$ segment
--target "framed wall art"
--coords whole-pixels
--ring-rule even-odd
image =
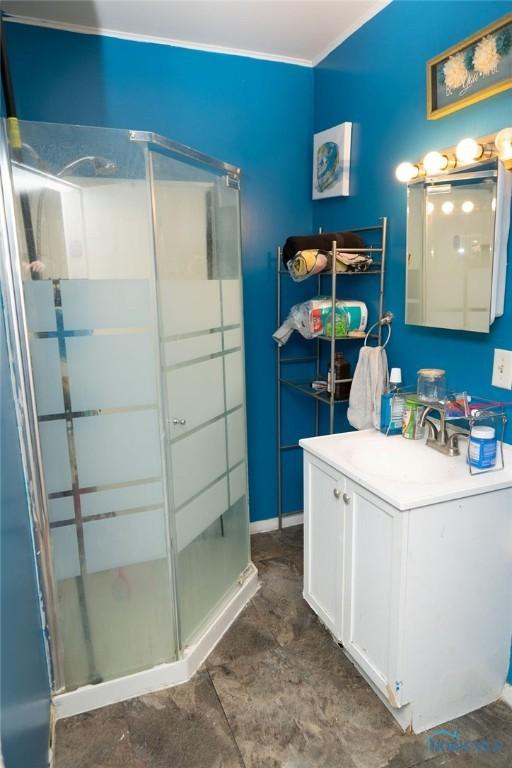
[[[512,12],[427,62],[427,119],[437,119],[483,99],[487,98],[512,87]]]
[[[345,122],[314,135],[313,168],[313,199],[319,199],[336,196],[349,196],[350,156],[352,122]]]

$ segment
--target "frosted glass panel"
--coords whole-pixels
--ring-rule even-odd
[[[241,320],[240,289],[240,280],[222,280],[223,315],[224,325],[230,325],[239,324]]]
[[[246,495],[246,467],[244,462],[230,472],[229,477],[230,500],[232,504],[236,502]]]
[[[186,547],[178,553],[178,573],[180,588],[181,624],[182,636],[185,642],[192,640],[215,610],[219,602],[228,591],[234,588],[238,577],[246,567],[249,559],[248,540],[248,526],[245,499],[240,499],[220,518],[198,536]]]
[[[65,491],[71,489],[71,476],[68,441],[65,422],[60,420],[41,423],[39,428],[46,488],[49,494]]]
[[[222,348],[222,341],[221,332],[215,333],[205,333],[201,335],[190,337],[164,343],[164,349],[165,361],[167,365],[173,365],[214,354],[220,352]]]
[[[172,457],[174,488],[174,499],[176,507],[180,506],[210,483],[218,478],[227,471],[226,458],[225,424],[223,418],[174,443],[172,447]]]
[[[72,497],[68,496],[64,497],[51,499],[48,502],[48,512],[50,523],[74,519],[74,506]]]
[[[225,177],[155,151],[152,156],[155,185],[155,231],[161,332],[167,369],[165,379],[173,482],[170,491],[176,514],[178,594],[182,642],[188,642],[202,627],[228,590],[232,589],[248,561],[248,520],[243,469],[229,478],[227,474],[228,455],[231,466],[245,460],[245,425],[244,408],[228,416],[226,411],[243,404],[243,355],[241,350],[240,241],[237,189],[227,187]],[[180,205],[168,204],[181,184]],[[229,484],[239,502],[233,504]],[[226,350],[234,348],[240,351],[225,355]]]
[[[161,482],[151,482],[149,483],[142,483],[125,487],[106,490],[100,490],[82,495],[81,501],[81,509],[84,517],[122,511],[129,509],[159,505],[163,504],[163,488]]]
[[[107,408],[115,408],[156,404],[157,397],[155,376],[156,366],[156,359],[153,335],[148,333],[123,335],[74,337],[67,340],[67,352],[73,411],[81,411]]]
[[[143,562],[165,558],[166,554],[166,538],[164,516],[163,510],[151,510],[145,512],[129,514],[118,517],[88,522],[84,524],[85,551],[88,574],[116,567],[123,567]]]
[[[224,413],[224,387],[222,359],[219,357],[167,372],[167,380],[169,399],[170,418],[180,418],[187,413],[186,425],[172,425],[172,435],[175,436],[195,428]]]
[[[65,328],[71,330],[110,328],[141,328],[152,325],[150,302],[150,289],[149,282],[145,280],[68,280],[61,283],[63,315]]]
[[[243,408],[240,408],[227,416],[228,450],[228,454],[229,466],[231,467],[245,458],[245,443],[246,439],[245,430],[245,416]]]
[[[67,526],[56,528],[51,531],[51,539],[55,578],[58,580],[80,576],[80,571],[79,556],[76,529],[74,525]]]
[[[153,478],[161,475],[161,461],[159,449],[159,435],[158,418],[155,411],[139,412],[107,415],[96,417],[85,417],[75,420],[75,430],[78,473],[82,487],[128,482],[138,479]]]
[[[225,355],[226,387],[226,400],[227,408],[230,409],[241,404],[244,398],[243,386],[242,356],[241,352],[233,352]]]
[[[38,415],[58,414],[64,412],[64,406],[62,384],[62,377],[57,339],[33,338],[30,343],[31,354],[34,377]]]
[[[226,478],[222,478],[179,511],[176,517],[176,527],[178,548],[179,552],[186,547],[212,524],[216,520],[228,510],[228,486]]]
[[[203,331],[213,328],[217,328],[221,326],[220,287],[219,282],[215,280],[194,280],[162,280],[160,284],[162,323],[164,336],[173,336],[193,332]]]
[[[227,350],[241,346],[241,328],[239,327],[224,331],[224,346],[225,350]]]
[[[49,281],[41,281],[31,282],[24,282],[24,288],[25,304],[28,326],[31,332],[47,332],[56,330],[56,320],[53,293],[53,284]]]

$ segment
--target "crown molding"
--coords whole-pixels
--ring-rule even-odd
[[[83,34],[110,37],[123,40],[155,44],[221,54],[237,56],[311,68],[313,64],[311,60],[278,55],[257,51],[212,45],[143,34],[122,32],[122,31],[104,28],[99,28],[32,17],[27,17],[10,14],[5,14],[3,21]]]
[[[6,13],[4,17],[4,21],[82,34],[101,36],[143,43],[148,43],[221,54],[238,56],[310,68],[317,66],[322,61],[336,48],[388,5],[393,0],[377,0],[374,5],[341,35],[332,40],[330,44],[311,60],[303,58],[291,57],[250,50],[219,46],[144,34],[123,32],[118,30],[49,20]]]

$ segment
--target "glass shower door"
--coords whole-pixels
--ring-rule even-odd
[[[177,642],[169,536],[161,405],[159,395],[160,371],[151,223],[148,208],[148,186],[144,149],[130,140],[127,131],[50,124],[22,123],[25,158],[11,167],[17,201],[21,264],[51,541],[53,569],[58,595],[58,618],[62,640],[65,689],[112,679],[177,658]],[[29,211],[37,265],[31,258],[22,202]]]
[[[169,490],[174,515],[178,611],[182,647],[198,632],[249,563],[244,374],[242,320],[239,211],[239,191],[227,185],[226,176],[152,148],[149,155],[153,188],[153,207],[163,382],[167,411],[168,437]]]

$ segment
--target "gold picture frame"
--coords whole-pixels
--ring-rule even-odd
[[[501,18],[428,61],[426,66],[427,84],[427,119],[432,120],[438,119],[508,89],[512,88],[512,12]],[[479,47],[487,45],[487,67],[494,62],[496,68],[497,57],[503,68],[502,74],[497,68],[488,73],[467,68]],[[445,65],[449,62],[453,62],[454,77],[451,79],[459,86],[450,88],[443,79],[445,71]],[[502,57],[498,51],[497,40],[504,49],[508,38],[511,42],[510,48]]]

